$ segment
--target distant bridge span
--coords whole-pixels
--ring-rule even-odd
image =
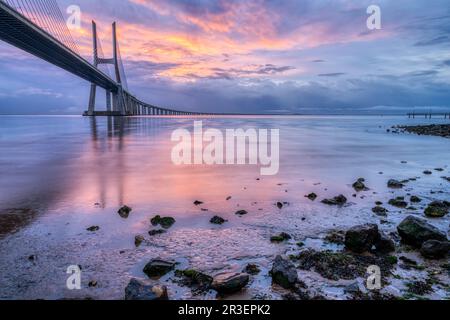
[[[0,0],[0,39],[39,58],[65,70],[91,83],[91,91],[88,111],[84,114],[89,116],[102,115],[203,115],[207,113],[190,112],[158,107],[144,102],[132,95],[123,85],[120,77],[118,43],[115,30],[115,22],[113,26],[113,47],[114,57],[110,59],[104,59],[104,57],[98,57],[97,48],[97,37],[95,23],[93,22],[94,65],[89,62],[74,51],[74,47],[65,43],[59,39],[67,39],[68,35],[64,35],[60,28],[54,32],[60,36],[54,36],[52,30],[45,30],[32,20],[31,15],[37,21],[51,21],[46,24],[49,28],[59,28],[54,21],[48,20],[49,13],[54,13],[56,2],[52,0],[43,0],[49,7],[43,7],[39,10],[39,4],[35,4],[26,11],[23,7],[14,8],[15,0]],[[95,111],[96,85],[107,91],[107,111]],[[114,64],[116,76],[116,81],[97,68],[98,64]],[[29,13],[28,17],[24,12]]]

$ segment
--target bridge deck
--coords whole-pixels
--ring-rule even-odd
[[[55,65],[67,71],[101,87],[114,92],[117,91],[117,83],[111,79],[80,56],[65,46],[52,36],[29,21],[0,0],[0,39],[8,43]]]
[[[415,113],[417,112],[412,112],[407,114],[409,118],[414,118],[417,116],[423,116],[426,118],[430,118],[433,116],[442,116],[446,119],[449,118],[450,120],[450,112],[439,112],[435,113],[431,112],[425,113],[427,112],[421,112]]]

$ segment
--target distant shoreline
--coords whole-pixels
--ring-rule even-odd
[[[275,113],[271,114],[267,113],[263,114],[243,113],[216,113],[218,114],[206,115],[179,116],[163,115],[153,115],[133,116],[136,117],[168,117],[166,118],[175,117],[201,117],[224,116],[277,116],[281,117],[296,116],[361,116],[382,117],[401,116],[408,117],[408,113],[400,114],[299,114],[301,113],[295,114],[279,114]],[[1,114],[0,112],[0,116],[80,116],[84,116],[81,114]]]

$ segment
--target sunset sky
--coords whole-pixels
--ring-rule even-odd
[[[111,23],[117,20],[120,45],[130,91],[143,100],[149,103],[186,110],[262,113],[402,113],[414,109],[450,110],[450,8],[448,0],[369,0],[216,0],[57,0],[63,12],[71,4],[79,5],[82,11],[82,25],[80,30],[72,31],[82,55],[91,61],[91,19],[96,20],[105,53],[110,54]],[[80,114],[87,107],[89,86],[86,82],[0,41],[0,113],[64,113]],[[381,6],[382,30],[368,30],[366,26],[367,8],[371,3]]]

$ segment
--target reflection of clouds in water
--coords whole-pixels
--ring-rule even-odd
[[[0,137],[9,137],[0,141],[0,168],[2,176],[0,198],[21,200],[35,197],[35,203],[43,203],[46,214],[20,224],[28,226],[0,243],[0,268],[9,278],[0,278],[0,296],[37,297],[63,297],[67,294],[59,282],[60,269],[76,262],[87,267],[85,273],[102,285],[92,293],[100,298],[123,298],[123,289],[131,276],[142,277],[142,268],[149,259],[158,257],[179,260],[183,266],[199,268],[212,274],[225,270],[241,270],[246,263],[255,262],[262,267],[266,276],[275,255],[285,250],[287,246],[270,243],[270,237],[285,231],[293,237],[291,245],[297,250],[296,241],[310,242],[305,237],[320,238],[330,229],[344,229],[356,224],[379,221],[370,211],[375,201],[387,202],[393,196],[385,186],[388,179],[407,179],[421,174],[423,170],[441,167],[447,172],[446,161],[450,156],[450,150],[442,147],[448,140],[431,137],[387,134],[385,129],[395,124],[414,124],[429,120],[400,117],[330,117],[232,117],[204,119],[205,127],[224,128],[280,128],[281,162],[280,173],[273,177],[261,177],[257,168],[249,166],[174,166],[170,158],[172,130],[182,127],[192,129],[194,119],[180,118],[55,118],[0,118]],[[431,175],[407,184],[419,196],[428,200],[430,189],[447,191],[439,175]],[[156,214],[174,217],[176,222],[165,235],[150,237],[147,232],[153,229],[148,220]],[[335,196],[341,193],[349,198],[349,207],[329,207],[320,203],[321,199]],[[358,177],[364,177],[370,190],[363,193],[364,199],[351,197],[354,191],[351,185]],[[388,217],[389,224],[379,225],[386,232],[393,231],[405,213],[391,211]],[[33,273],[22,274],[22,264],[31,263],[25,258],[37,252],[38,258]],[[272,293],[269,283],[255,287],[260,278],[255,278],[247,292]],[[122,218],[116,212],[122,203],[134,208],[127,220]],[[209,221],[216,214],[229,221],[221,226],[211,225]],[[137,250],[133,244],[136,234],[145,235],[146,241]],[[445,230],[449,217],[432,223]],[[97,233],[87,233],[86,228],[93,225],[101,226]],[[319,197],[314,202],[303,196],[314,191]],[[249,212],[241,218],[234,213],[242,209]],[[276,201],[287,202],[281,210],[276,207]],[[203,200],[202,206],[194,206],[193,200]],[[447,197],[449,192],[431,197]],[[316,239],[319,248],[323,243]]]

